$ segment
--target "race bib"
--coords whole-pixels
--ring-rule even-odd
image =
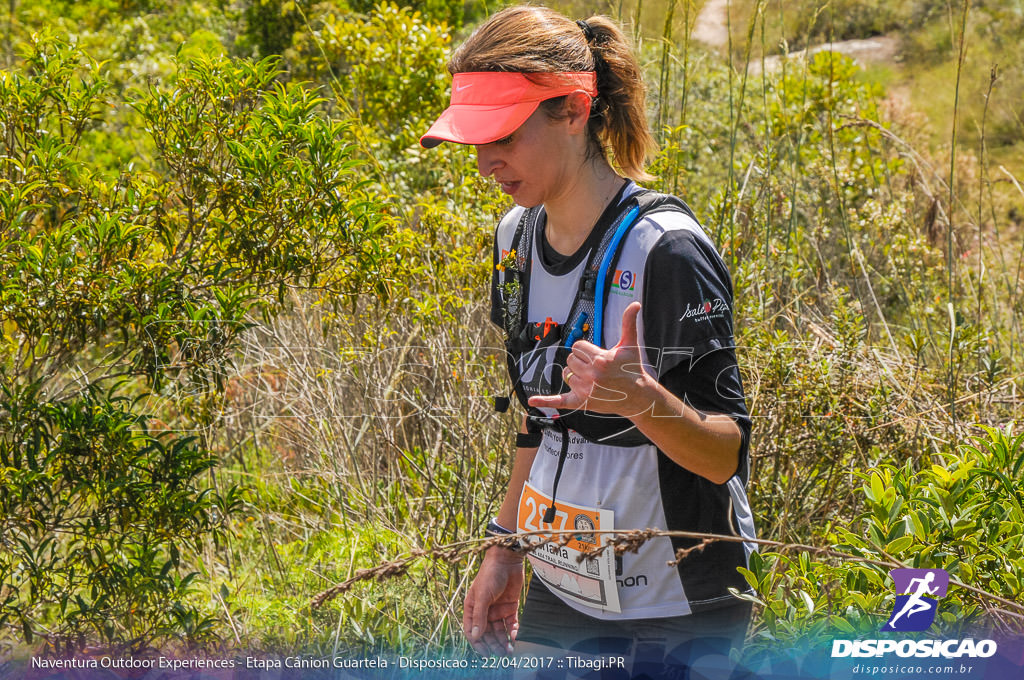
[[[550,589],[565,599],[587,606],[617,613],[621,612],[616,583],[614,551],[610,548],[593,552],[608,542],[612,534],[589,533],[597,531],[609,531],[614,529],[614,514],[612,510],[575,506],[558,499],[554,521],[549,524],[542,520],[551,503],[550,498],[525,482],[519,505],[517,522],[519,531],[553,531],[574,530],[566,543],[562,545],[565,534],[541,534],[524,538],[525,543],[541,544],[529,553],[533,571]]]

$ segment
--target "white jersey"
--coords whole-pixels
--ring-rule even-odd
[[[638,323],[639,345],[647,349],[643,368],[688,404],[703,411],[729,414],[744,432],[739,467],[728,483],[719,486],[680,467],[651,444],[626,447],[597,444],[570,430],[567,453],[554,502],[571,509],[562,520],[568,529],[603,523],[600,528],[629,529],[655,528],[730,534],[753,539],[754,525],[745,490],[749,426],[733,345],[731,312],[732,294],[728,272],[700,224],[679,211],[655,211],[642,216],[625,238],[605,306],[603,347],[619,342],[623,310],[636,299],[644,305]],[[755,544],[717,542],[691,554],[676,567],[667,566],[679,550],[699,541],[661,537],[645,542],[636,554],[628,553],[614,559],[614,580],[595,565],[590,575],[582,566],[574,575],[563,557],[565,570],[559,572],[557,555],[534,568],[551,590],[575,609],[602,620],[678,616],[736,601],[727,589],[750,590],[735,568],[745,565]],[[542,215],[532,242],[527,321],[566,323],[589,252],[618,212],[613,205],[598,222],[592,235],[575,254],[562,259],[545,247]],[[518,529],[537,530],[536,508],[550,501],[561,448],[561,432],[546,428],[520,506]],[[502,219],[496,231],[495,264],[509,251],[524,209],[515,207]],[[492,292],[492,321],[502,325],[503,293],[496,277]],[[638,188],[630,183],[620,198],[624,200]]]

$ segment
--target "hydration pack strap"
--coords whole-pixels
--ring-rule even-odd
[[[601,347],[605,347],[603,317],[612,280],[608,272],[614,272],[629,231],[645,214],[656,211],[683,212],[696,221],[694,214],[680,199],[641,188],[617,205],[618,213],[605,230],[599,242],[589,253],[566,323],[556,329],[561,333],[560,344],[566,352],[578,339],[585,339]],[[510,244],[515,253],[514,267],[505,267],[499,279],[500,297],[502,301],[509,373],[513,383],[513,389],[523,406],[543,427],[551,427],[541,413],[527,405],[527,395],[522,388],[518,364],[519,356],[537,346],[536,332],[528,324],[529,291],[535,235],[543,207],[536,206],[523,211]],[[615,434],[597,440],[614,438]]]
[[[604,348],[603,324],[604,308],[607,274],[609,270],[617,261],[620,254],[620,248],[624,237],[632,227],[639,213],[639,205],[635,205],[622,220],[612,236],[610,243],[598,269],[594,303],[594,319],[592,336],[596,345]]]

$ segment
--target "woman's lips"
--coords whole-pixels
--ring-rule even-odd
[[[520,185],[520,181],[500,181],[499,184],[503,192],[510,195],[516,191]]]

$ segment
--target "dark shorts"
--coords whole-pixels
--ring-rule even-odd
[[[592,618],[568,606],[534,577],[531,581],[521,617],[517,640],[560,649],[569,654],[595,655],[604,658],[626,658],[622,673],[617,665],[593,677],[608,678],[660,678],[689,677],[688,669],[708,664],[725,664],[731,650],[741,650],[751,617],[751,603],[737,598],[735,603],[685,616],[611,621]]]

